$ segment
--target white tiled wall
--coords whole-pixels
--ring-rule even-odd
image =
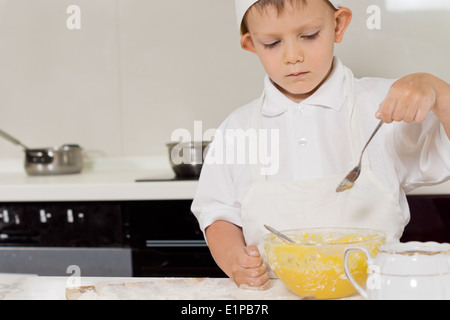
[[[72,1],[40,0],[1,0],[0,7],[0,127],[16,137],[30,147],[47,147],[68,143],[78,143],[98,154],[118,154],[122,152],[121,125],[121,113],[119,99],[120,88],[118,74],[117,12],[113,0],[75,1],[81,8],[82,30],[69,31],[66,26],[66,20],[69,16],[65,11]],[[8,142],[0,141],[0,156],[5,157],[23,156],[21,150]]]
[[[47,147],[69,143],[79,143],[90,157],[164,154],[173,129],[182,127],[192,131],[194,120],[203,120],[205,129],[215,127],[234,109],[259,94],[263,72],[257,61],[239,48],[239,37],[235,27],[234,8],[230,0],[175,0],[169,1],[137,0],[0,0],[0,128],[13,135],[30,147]],[[81,8],[81,30],[68,30],[66,26],[67,6],[75,4]],[[0,139],[0,158],[22,158],[22,149]]]
[[[193,133],[195,120],[202,120],[204,129],[218,126],[231,111],[260,94],[264,74],[257,60],[240,49],[237,29],[234,16],[234,2],[230,0],[178,0],[172,1],[120,0],[119,5],[119,25],[121,68],[121,98],[124,147],[124,154],[166,153],[165,143],[169,141],[173,130],[177,128],[186,128]]]
[[[346,64],[352,68],[357,77],[370,76],[389,78],[397,78],[410,73],[421,72],[428,72],[436,75],[450,83],[450,0],[342,0],[353,10],[353,18],[343,43],[336,46],[338,54]],[[381,11],[380,29],[368,29],[368,23],[372,27],[372,22],[373,13],[366,13],[373,5],[378,6]]]
[[[114,156],[159,155],[166,153],[165,145],[174,129],[185,128],[193,132],[194,120],[203,120],[203,130],[217,126],[234,109],[260,95],[264,73],[257,58],[241,50],[234,14],[234,0],[0,0],[0,127],[32,147],[47,147],[68,143],[77,143],[83,146],[90,157]],[[449,0],[435,0],[440,10],[423,8],[418,11],[399,11],[386,8],[386,3],[401,0],[345,0],[354,12],[354,18],[344,43],[337,46],[337,53],[355,72],[358,77],[365,76],[399,77],[404,74],[419,71],[432,72],[450,82],[450,10],[442,6]],[[74,4],[81,8],[81,30],[68,30],[66,26],[67,7]],[[373,3],[381,8],[381,30],[369,30],[365,24],[370,15],[365,11]],[[20,148],[0,139],[0,158],[21,158],[22,154]]]

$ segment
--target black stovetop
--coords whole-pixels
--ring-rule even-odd
[[[174,175],[172,176],[151,176],[138,179],[134,180],[137,182],[154,182],[173,181],[198,181],[198,177],[178,177]]]

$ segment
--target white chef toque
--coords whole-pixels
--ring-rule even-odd
[[[241,27],[243,19],[246,13],[252,5],[259,1],[260,0],[235,0],[236,14],[239,32],[241,29]],[[337,9],[342,6],[342,0],[329,0],[330,3]]]

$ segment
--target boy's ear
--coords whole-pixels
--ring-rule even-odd
[[[241,45],[242,49],[246,50],[253,53],[256,53],[256,50],[253,41],[249,32],[248,32],[242,36],[241,39]]]
[[[339,8],[335,13],[335,42],[338,43],[342,42],[344,35],[345,32],[351,21],[352,17],[352,11],[348,8]]]

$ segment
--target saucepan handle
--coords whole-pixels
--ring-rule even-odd
[[[358,284],[353,277],[350,271],[349,265],[348,262],[350,254],[353,251],[361,251],[366,255],[367,259],[367,261],[369,265],[373,263],[373,260],[371,255],[368,251],[367,249],[359,247],[350,247],[345,250],[344,259],[344,270],[347,277],[351,284],[353,285],[360,295],[366,299],[368,299],[368,295],[367,291]]]

